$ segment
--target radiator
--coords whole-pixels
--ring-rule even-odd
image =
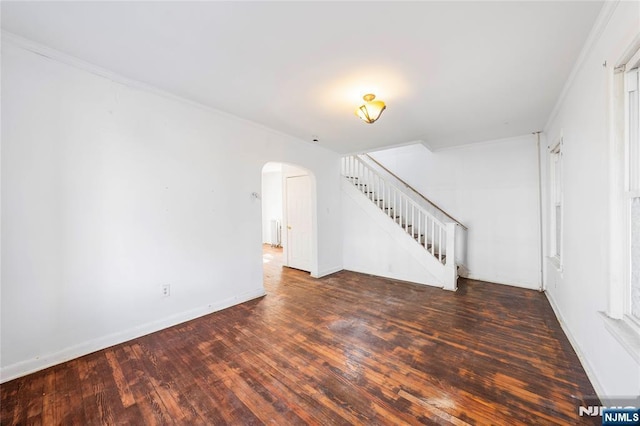
[[[271,220],[271,246],[274,247],[281,247],[281,225],[280,221],[276,220]]]

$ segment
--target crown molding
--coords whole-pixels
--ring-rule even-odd
[[[603,5],[597,18],[590,32],[562,90],[544,126],[545,132],[556,117],[569,91],[576,79],[579,72],[582,68],[596,43],[598,42],[620,2],[620,0],[606,0]]]
[[[129,78],[104,68],[42,44],[7,31],[3,29],[0,33],[2,44],[9,44],[46,58],[90,73],[133,89],[139,90],[200,109],[208,112],[267,132],[271,134],[307,144],[335,154],[336,152],[320,145],[309,142],[301,138],[287,134],[261,124],[215,108],[210,106],[172,93],[141,81]]]

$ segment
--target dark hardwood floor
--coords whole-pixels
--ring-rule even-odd
[[[457,293],[343,271],[317,281],[304,272],[281,267],[280,252],[265,246],[265,284],[268,296],[124,343],[1,385],[1,424],[58,424],[69,425],[124,424],[244,425],[257,424],[474,424],[525,425],[599,423],[597,419],[577,417],[583,398],[595,393],[543,293],[462,279]]]

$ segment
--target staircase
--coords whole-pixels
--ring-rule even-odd
[[[458,266],[455,261],[462,257],[456,251],[456,241],[465,227],[381,165],[367,155],[342,157],[342,175],[345,183],[357,189],[361,195],[378,208],[380,215],[387,216],[388,220],[394,222],[400,230],[413,239],[414,243],[421,248],[420,255],[425,257],[424,264],[429,276],[434,280],[433,284],[454,292],[457,288]]]

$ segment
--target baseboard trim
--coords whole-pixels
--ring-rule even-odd
[[[606,394],[597,377],[591,365],[585,356],[580,346],[568,327],[560,310],[552,295],[548,291],[544,291],[546,297],[563,331],[567,337],[589,379],[597,394],[602,399]]]
[[[121,332],[114,333],[69,347],[57,352],[18,362],[0,369],[0,384],[56,365],[88,354],[150,334],[200,317],[221,310],[265,296],[264,288],[260,288],[216,302],[211,303],[155,321],[144,324]]]
[[[459,270],[459,275],[464,278],[472,280],[480,281],[515,287],[534,290],[540,290],[539,284],[534,284],[530,285],[518,283],[516,282],[497,279],[474,274],[474,273],[469,271],[465,271],[465,275],[462,275]]]
[[[399,276],[395,274],[391,274],[385,275],[377,273],[373,273],[357,269],[359,268],[350,268],[348,269],[343,269],[346,271],[357,273],[374,277],[377,277],[399,282],[417,285],[433,287],[443,289],[442,285],[432,283],[427,281],[421,282],[409,279]]]
[[[343,270],[342,266],[336,266],[334,267],[325,269],[321,271],[319,271],[316,275],[312,274],[310,275],[314,278],[320,278]]]

